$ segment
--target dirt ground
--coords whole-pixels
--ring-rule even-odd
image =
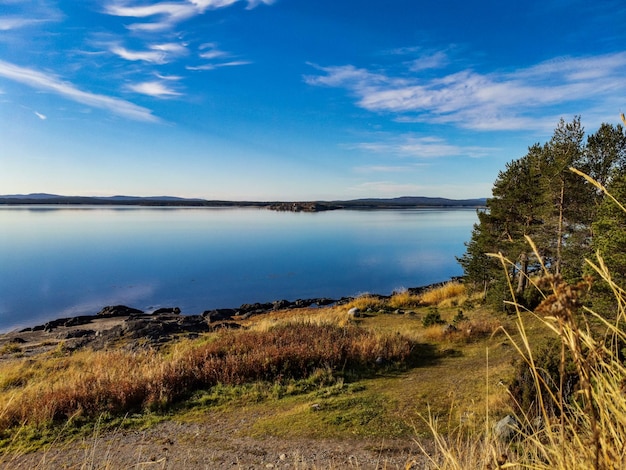
[[[237,423],[217,417],[209,421],[198,423],[163,422],[148,430],[140,431],[119,431],[62,445],[56,445],[38,452],[22,455],[7,455],[0,457],[0,469],[15,469],[173,469],[312,469],[426,469],[426,458],[422,456],[415,441],[411,440],[397,441],[280,439],[271,437],[259,439],[241,436],[239,429],[248,424],[243,420]]]

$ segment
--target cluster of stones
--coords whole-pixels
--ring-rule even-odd
[[[179,335],[186,334],[192,337],[201,333],[224,329],[241,327],[239,322],[252,316],[280,310],[299,308],[318,307],[332,305],[339,305],[349,302],[353,298],[344,298],[337,300],[326,298],[314,298],[316,299],[281,300],[269,303],[242,304],[238,309],[226,308],[207,310],[201,314],[191,315],[182,315],[179,307],[160,308],[150,313],[123,305],[107,306],[95,315],[84,315],[53,320],[41,325],[21,330],[20,333],[39,332],[56,335],[58,340],[71,340],[75,348],[87,345],[96,349],[104,348],[114,342],[122,339],[137,343],[140,340],[152,346],[167,342]],[[121,320],[110,328],[88,328],[93,322],[117,318]]]

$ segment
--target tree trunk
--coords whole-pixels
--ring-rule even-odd
[[[564,203],[565,181],[561,179],[561,185],[559,201],[558,207],[559,209],[559,214],[557,236],[556,258],[555,263],[555,274],[559,275],[561,270],[562,252],[563,237],[564,207]]]
[[[518,271],[518,281],[517,285],[516,294],[519,295],[523,294],[527,284],[528,270],[528,256],[524,251],[520,256],[519,260],[520,262],[520,268]]]

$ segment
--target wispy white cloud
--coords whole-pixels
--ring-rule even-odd
[[[0,18],[0,31],[7,31],[11,30],[18,29],[30,26],[40,24],[46,21],[46,20],[32,18],[13,16],[15,17],[8,17]]]
[[[110,49],[111,52],[115,54],[124,59],[131,61],[140,61],[149,62],[157,64],[162,64],[166,63],[165,57],[167,56],[163,53],[158,51],[131,51],[123,47],[119,46],[115,46]]]
[[[163,75],[156,73],[155,76],[161,80],[174,81],[182,80],[183,78],[182,76],[168,75]]]
[[[43,114],[36,111],[34,113],[38,118],[42,120],[46,120],[47,118],[47,116]]]
[[[150,110],[121,99],[104,95],[87,92],[79,89],[72,84],[60,79],[55,76],[0,60],[0,76],[26,85],[36,89],[51,92],[73,101],[97,108],[106,110],[117,115],[136,120],[154,122],[158,120]]]
[[[479,130],[497,130],[527,128],[536,128],[535,113],[539,111],[544,114],[551,106],[576,103],[583,99],[613,101],[626,93],[626,52],[582,58],[561,58],[511,72],[479,73],[469,69],[441,75],[434,78],[421,78],[413,63],[413,76],[409,78],[390,76],[383,72],[374,72],[350,65],[326,67],[316,67],[324,74],[304,77],[305,82],[311,85],[344,88],[355,97],[357,106],[370,111],[395,114],[398,118],[426,122],[454,124],[461,127]],[[431,55],[420,66],[442,64],[441,59]]]
[[[105,13],[114,16],[127,17],[141,19],[147,19],[151,21],[128,25],[128,29],[139,31],[159,31],[173,28],[179,23],[210,10],[228,7],[238,2],[240,0],[190,0],[186,1],[177,1],[159,2],[151,4],[137,4],[131,1],[115,1],[104,7]],[[247,8],[251,9],[261,4],[271,5],[274,0],[247,0]]]
[[[407,165],[376,165],[358,166],[353,168],[354,171],[360,173],[405,173],[408,171],[412,171],[418,168],[428,166],[428,164],[420,163],[419,164]]]
[[[207,64],[196,66],[186,66],[185,69],[192,71],[202,71],[213,70],[220,67],[230,67],[248,65],[253,62],[240,60],[241,61],[232,61],[220,63],[215,63]]]
[[[262,4],[269,5],[275,4],[275,0],[248,0],[248,4],[247,9],[252,9]]]
[[[184,45],[177,43],[165,43],[161,44],[152,44],[148,46],[148,50],[140,51],[131,51],[117,44],[111,44],[109,51],[124,59],[131,61],[140,61],[157,64],[165,64],[170,62],[175,59],[188,53],[187,49]]]
[[[388,180],[380,180],[366,182],[347,188],[347,192],[355,197],[398,197],[410,195],[416,196],[423,195],[435,194],[439,197],[455,198],[459,198],[459,190],[458,185],[441,183],[437,184],[422,184],[400,183]],[[464,185],[464,193],[468,195],[467,197],[484,197],[485,194],[490,194],[491,187],[492,183],[488,181],[484,182],[468,181]]]
[[[405,195],[418,195],[424,193],[424,187],[416,184],[408,184],[382,180],[384,181],[373,181],[367,182],[348,188],[348,191],[355,194],[373,195],[385,197],[397,197]]]
[[[195,66],[188,65],[185,69],[193,71],[212,70],[219,67],[238,66],[250,64],[250,61],[240,60],[226,60],[233,55],[220,49],[216,43],[204,43],[199,48],[199,58],[210,62],[203,64]]]
[[[188,19],[198,14],[198,10],[193,4],[186,2],[181,3],[165,2],[146,5],[129,5],[129,2],[115,2],[104,7],[104,12],[110,15],[115,16],[137,18],[152,18],[153,21],[146,23],[137,23],[129,25],[128,28],[132,30],[157,31],[170,28],[174,26],[178,23]]]
[[[167,86],[165,82],[161,81],[149,81],[136,84],[129,85],[127,88],[134,92],[151,96],[156,97],[165,97],[178,96],[182,94],[173,89]]]
[[[239,0],[188,0],[193,4],[201,11],[208,9],[213,9],[226,7],[231,5],[237,2]]]
[[[437,137],[417,137],[410,135],[403,135],[375,141],[354,144],[353,148],[379,154],[425,159],[455,156],[483,157],[493,152],[495,149],[482,147],[470,146],[458,146],[447,143],[444,139]]]
[[[422,70],[431,69],[435,69],[442,68],[448,65],[450,61],[446,53],[442,51],[436,51],[435,53],[429,54],[424,55],[410,62],[410,70],[413,72],[417,72]]]

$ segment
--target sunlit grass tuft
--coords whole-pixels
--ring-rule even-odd
[[[461,302],[467,299],[466,289],[464,284],[457,282],[450,282],[441,286],[430,289],[420,295],[420,300],[423,305],[443,306],[453,306],[460,305]],[[442,303],[447,301],[451,302],[455,300],[455,304],[450,303],[450,305],[442,305]]]
[[[398,292],[394,293],[390,299],[388,305],[393,309],[402,309],[415,308],[420,306],[421,301],[420,296],[412,294],[407,290],[405,290]]]

